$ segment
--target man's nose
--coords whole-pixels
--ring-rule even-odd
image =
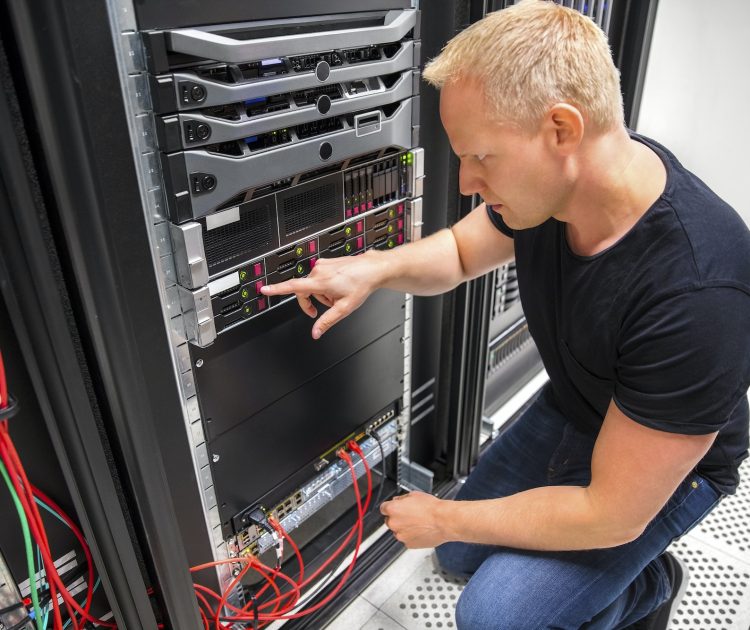
[[[462,195],[469,195],[480,192],[483,188],[483,181],[469,163],[461,161],[459,172],[459,188]]]

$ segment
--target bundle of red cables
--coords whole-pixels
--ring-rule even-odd
[[[349,441],[348,448],[362,459],[367,479],[367,493],[363,503],[357,480],[355,465],[349,453],[342,449],[337,454],[349,467],[356,499],[357,519],[351,530],[333,553],[307,578],[304,574],[304,562],[297,546],[277,521],[269,517],[269,522],[281,537],[290,543],[297,558],[299,569],[299,575],[296,581],[280,571],[279,567],[272,569],[252,556],[223,560],[193,567],[190,571],[195,572],[222,564],[233,564],[242,563],[242,568],[221,596],[201,585],[195,585],[197,596],[208,617],[213,616],[213,629],[218,630],[230,630],[234,622],[252,622],[259,627],[276,620],[294,619],[308,615],[327,605],[339,592],[348,579],[355,566],[363,536],[363,521],[372,497],[372,481],[371,470],[357,442]],[[356,542],[352,559],[336,585],[322,600],[311,606],[295,612],[302,590],[313,583],[346,548],[356,533]],[[242,609],[227,603],[228,597],[251,568],[265,579],[266,583]],[[259,601],[270,586],[276,593],[275,597],[258,605]],[[276,578],[280,578],[291,587],[286,593],[282,593]],[[215,612],[204,595],[212,597],[219,602]],[[220,612],[226,608],[233,614],[223,617]],[[210,629],[204,618],[204,627]],[[231,625],[224,625],[221,621],[227,622]]]
[[[89,613],[93,590],[93,564],[90,551],[81,532],[72,520],[48,497],[29,482],[8,430],[8,420],[0,422],[0,456],[26,516],[32,535],[41,553],[43,560],[45,575],[49,587],[55,630],[63,628],[59,599],[61,598],[70,618],[73,630],[79,630],[78,614],[85,620],[107,627],[116,627],[114,624],[97,619]],[[46,532],[36,502],[37,498],[45,502],[59,513],[81,544],[88,564],[88,588],[85,606],[81,607],[71,595],[61,579],[53,560]],[[0,353],[0,409],[7,408],[9,397],[2,355]]]
[[[252,555],[207,563],[190,568],[191,573],[222,565],[242,565],[241,569],[220,595],[199,583],[194,585],[204,630],[230,630],[235,623],[252,623],[253,628],[259,628],[273,621],[293,619],[308,615],[327,605],[339,592],[353,571],[359,552],[363,535],[363,521],[372,497],[372,472],[357,442],[351,441],[346,446],[362,460],[367,480],[367,493],[363,503],[354,463],[347,450],[340,449],[337,454],[348,466],[356,499],[357,521],[342,542],[314,573],[305,577],[303,558],[298,547],[289,535],[273,517],[268,517],[268,522],[278,535],[291,546],[297,559],[299,571],[296,581],[281,571],[281,557],[273,570]],[[66,513],[41,491],[30,483],[8,431],[8,421],[0,421],[0,456],[26,515],[33,538],[40,550],[49,587],[54,630],[63,630],[63,624],[59,599],[65,605],[73,630],[80,630],[80,625],[87,621],[99,626],[117,628],[114,623],[98,619],[90,614],[94,580],[94,567],[89,548],[80,530]],[[88,571],[87,596],[83,607],[78,604],[62,581],[55,565],[46,532],[35,499],[43,501],[57,512],[71,529],[81,545],[86,558]],[[296,611],[303,589],[313,584],[321,574],[346,548],[356,533],[356,542],[352,559],[334,588],[320,602]],[[244,607],[239,608],[227,602],[243,578],[252,568],[265,582]],[[0,411],[8,405],[8,391],[3,362],[0,353]],[[269,588],[274,592],[272,598],[263,599]],[[215,600],[215,609],[208,598]],[[222,616],[225,610],[230,612],[227,616]],[[285,583],[279,587],[278,579]]]

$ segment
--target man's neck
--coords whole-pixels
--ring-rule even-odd
[[[658,155],[645,145],[630,138],[626,130],[622,129],[595,138],[583,146],[579,161],[579,179],[567,210],[558,218],[566,223],[566,236],[571,250],[580,255],[589,256],[601,252],[619,241],[638,221],[648,210],[663,192],[666,182],[666,170]]]

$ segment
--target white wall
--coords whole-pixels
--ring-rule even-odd
[[[685,166],[694,172],[738,211],[750,226],[750,0],[659,0],[637,131],[666,145]]]

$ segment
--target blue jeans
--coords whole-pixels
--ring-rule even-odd
[[[705,479],[692,472],[637,540],[614,548],[560,552],[537,552],[494,546],[452,542],[436,548],[438,560],[445,571],[470,578],[457,604],[456,619],[459,630],[617,629],[626,627],[653,611],[670,596],[671,586],[660,556],[670,543],[699,522],[717,503],[722,496]],[[557,408],[550,388],[546,387],[533,405],[489,447],[457,495],[457,500],[475,500],[506,496],[531,488],[548,485],[587,486],[590,482],[590,463],[595,437],[578,431]]]

